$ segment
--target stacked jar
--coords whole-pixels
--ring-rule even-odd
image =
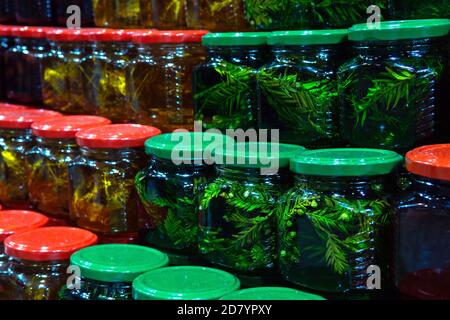
[[[129,243],[138,241],[139,232],[149,228],[134,183],[135,175],[145,166],[146,160],[144,149],[144,144],[146,140],[160,133],[159,129],[140,125],[118,124],[83,130],[77,133],[76,138],[77,143],[81,148],[81,155],[73,161],[69,168],[70,192],[70,217],[79,227],[98,233],[101,243]]]
[[[93,5],[94,11],[95,24],[100,27],[121,28],[138,28],[142,26],[150,27],[152,1],[140,0],[116,0],[112,1],[102,0],[96,0]]]
[[[68,27],[82,27],[80,28],[93,27],[94,25],[93,0],[56,0],[56,21],[59,26]],[[77,26],[75,22],[79,21],[81,25]],[[78,8],[72,7],[77,6]],[[77,14],[78,12],[79,16]]]
[[[6,71],[5,64],[5,54],[12,44],[11,35],[11,28],[7,26],[0,26],[0,100],[4,100],[6,98],[5,75]]]
[[[76,133],[82,130],[107,125],[111,123],[108,119],[100,117],[90,116],[66,116],[53,119],[34,122],[31,129],[36,140],[36,144],[26,155],[27,179],[27,183],[29,198],[35,208],[52,218],[51,225],[70,225],[69,216],[69,167],[75,158],[79,156],[80,152],[75,140]]]
[[[0,111],[0,203],[11,208],[30,208],[31,204],[29,200],[26,179],[26,154],[35,144],[35,140],[32,135],[31,126],[33,122],[40,120],[49,119],[61,116],[61,114],[52,111],[29,109],[22,109],[24,110]]]
[[[213,33],[204,36],[202,42],[207,49],[207,58],[205,64],[198,66],[194,72],[194,97],[195,117],[196,121],[202,121],[204,129],[209,129],[213,128],[221,130],[240,128],[244,130],[257,127],[257,121],[259,112],[258,105],[256,82],[256,71],[269,60],[269,55],[266,47],[268,34],[263,32],[257,33]]]
[[[340,68],[338,75],[340,103],[340,133],[345,142],[356,147],[370,147],[394,150],[404,152],[435,137],[436,131],[436,112],[440,107],[436,105],[436,99],[440,94],[438,88],[443,75],[444,58],[439,48],[443,46],[450,29],[450,20],[446,19],[432,20],[394,21],[382,22],[379,28],[371,28],[367,24],[355,25],[349,31],[349,39],[354,42],[355,57]]]
[[[370,149],[321,149],[323,150],[306,151],[291,160],[291,171],[295,174],[296,185],[282,197],[277,213],[279,232],[279,261],[282,274],[287,281],[319,292],[339,294],[348,293],[367,294],[370,289],[387,289],[389,285],[390,266],[392,245],[389,226],[392,219],[392,202],[396,185],[396,170],[403,158],[393,151]]]
[[[55,24],[56,20],[56,2],[60,0],[15,0],[15,4],[16,20],[19,24],[27,25],[46,26],[50,26]]]
[[[259,127],[269,129],[280,129],[280,142],[299,144],[314,148],[337,146],[338,140],[337,116],[338,112],[338,95],[337,74],[338,68],[345,58],[343,42],[347,39],[347,30],[319,30],[315,31],[300,31],[274,32],[268,38],[268,44],[272,46],[274,60],[259,70],[258,75],[258,84],[261,107]]]

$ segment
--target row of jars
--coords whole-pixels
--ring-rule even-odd
[[[400,0],[386,0],[370,1],[364,0],[316,1],[293,0],[268,2],[264,0],[169,0],[112,0],[3,0],[0,9],[0,23],[15,23],[30,25],[56,25],[64,26],[68,23],[73,23],[74,15],[78,13],[69,7],[75,5],[80,8],[79,17],[82,27],[90,27],[95,25],[99,27],[126,28],[152,27],[163,29],[207,29],[213,31],[244,31],[250,28],[255,29],[272,30],[276,29],[345,28],[357,23],[365,22],[369,16],[368,7],[376,5],[381,15],[388,18],[403,19],[450,18],[450,6],[447,0],[412,1]],[[379,14],[375,8],[372,14]]]
[[[1,93],[10,101],[21,104],[43,105],[47,108],[68,114],[89,114],[108,117],[115,123],[131,122],[154,125],[166,132],[180,128],[193,129],[193,115],[192,80],[193,68],[204,61],[204,50],[201,45],[201,38],[207,31],[166,31],[138,30],[130,31],[107,29],[83,29],[79,30],[58,28],[24,27],[6,27],[0,28],[3,41],[3,61],[4,79]],[[13,44],[8,36],[14,39]]]
[[[366,24],[356,25],[349,29],[245,33],[211,33],[203,36],[203,44],[207,49],[206,62],[194,70],[194,97],[195,119],[203,122],[204,128],[232,129],[243,128],[279,129],[280,142],[298,144],[312,148],[346,146],[380,148],[404,152],[424,143],[447,141],[450,136],[448,125],[450,120],[447,106],[449,99],[448,91],[450,75],[449,39],[450,19],[425,20],[383,22],[376,30]]]
[[[137,125],[108,125],[86,129],[88,118],[66,117],[36,121],[36,111],[4,111],[0,118],[2,133],[0,164],[1,204],[11,207],[10,195],[21,194],[25,199],[35,191],[34,206],[51,217],[64,220],[96,233],[102,243],[128,243],[138,241],[167,253],[173,265],[205,263],[236,274],[248,286],[271,285],[280,272],[283,278],[293,284],[327,293],[365,292],[370,284],[387,289],[394,277],[403,293],[413,296],[448,296],[448,291],[432,292],[442,286],[429,284],[448,283],[447,259],[448,224],[442,223],[449,213],[449,145],[435,145],[411,151],[407,156],[407,169],[412,175],[406,190],[400,197],[397,174],[403,159],[396,152],[376,149],[327,149],[307,151],[297,145],[259,144],[237,144],[237,149],[224,149],[223,145],[235,145],[231,137],[208,133],[178,133],[159,135],[156,129]],[[372,277],[371,265],[379,268]]]

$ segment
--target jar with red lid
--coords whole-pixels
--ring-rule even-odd
[[[60,0],[15,0],[15,5],[16,19],[19,24],[28,25],[51,25],[55,24],[56,20],[56,3]]]
[[[74,271],[69,269],[70,263],[70,256],[79,250],[97,243],[97,236],[90,232],[82,229],[66,227],[45,227],[24,232],[10,236],[4,240],[5,253],[11,258],[10,264],[11,280],[14,285],[14,290],[8,292],[8,298],[15,300],[56,300],[61,287],[67,284],[75,284],[70,277],[71,273],[76,276],[76,268]]]
[[[9,49],[12,44],[12,41],[10,37],[11,35],[11,28],[7,26],[0,26],[0,100],[4,100],[6,98],[5,81],[5,67],[4,60],[5,52]]]
[[[107,125],[111,123],[108,119],[102,117],[90,116],[65,116],[54,119],[40,121],[33,123],[32,130],[36,140],[36,145],[26,154],[27,181],[28,191],[30,200],[35,208],[53,218],[62,220],[66,220],[68,225],[69,215],[69,167],[74,159],[80,155],[79,147],[76,143],[75,138],[76,133],[82,130]]]
[[[186,29],[186,0],[177,0],[173,1],[161,0],[153,0],[151,9],[152,19],[152,24],[150,25],[161,30],[180,29]]]
[[[139,230],[147,228],[143,219],[145,215],[136,190],[134,186],[135,175],[146,165],[146,156],[144,150],[144,142],[151,137],[160,134],[160,130],[152,127],[128,124],[117,124],[80,131],[76,136],[77,143],[81,148],[81,155],[73,161],[69,169],[70,189],[70,217],[78,226],[96,233],[100,238],[100,242],[120,243],[132,242],[137,239]]]
[[[61,114],[56,112],[38,109],[23,109],[25,110],[0,111],[0,203],[8,207],[15,208],[30,208],[26,179],[26,153],[34,146],[35,141],[32,135],[31,128],[32,123],[36,121],[53,118],[61,116]]]
[[[30,107],[21,105],[17,105],[8,103],[0,103],[0,113],[2,112],[23,111],[29,109],[30,109]]]
[[[47,31],[47,36],[50,46],[50,52],[45,58],[43,64],[42,91],[44,105],[49,108],[68,114],[81,114],[79,113],[93,114],[95,110],[93,109],[92,105],[87,102],[83,86],[84,82],[89,83],[85,77],[86,75],[80,66],[82,59],[91,54],[93,49],[94,43],[93,39],[96,33],[101,33],[105,29],[88,28],[76,29],[52,28]]]
[[[41,80],[43,71],[43,61],[48,52],[49,48],[46,38],[46,32],[47,28],[43,27],[13,27],[11,30],[11,36],[15,38],[14,43],[5,53],[5,63],[8,67],[5,71],[5,84],[8,99],[20,103],[29,104],[42,105],[42,84]]]
[[[67,12],[69,7],[75,5],[79,7],[81,11],[81,28],[92,27],[94,26],[93,1],[94,0],[57,0],[55,6],[56,4],[56,16],[57,24],[66,27],[68,18],[74,13],[70,12],[70,13]]]
[[[41,214],[30,211],[24,211],[9,210],[5,211],[2,211],[0,215],[0,300],[4,300],[8,298],[8,293],[14,289],[12,285],[10,267],[10,258],[5,254],[4,249],[3,242],[7,237],[11,235],[42,227],[48,222],[48,218]]]
[[[398,198],[396,202],[395,227],[396,250],[395,255],[395,271],[396,284],[402,294],[410,298],[433,300],[450,300],[450,236],[450,144],[441,144],[421,147],[407,153],[406,158],[406,168],[411,174],[411,184]]]
[[[15,22],[15,0],[4,0],[0,2],[0,23],[5,24],[11,24]]]
[[[126,123],[131,121],[132,110],[126,82],[126,69],[132,55],[130,48],[131,33],[124,30],[103,29],[103,31],[95,34],[94,39],[96,42],[92,53],[81,60],[81,67],[85,73],[84,82],[85,94],[89,104],[93,107],[96,115],[108,117],[115,123]]]

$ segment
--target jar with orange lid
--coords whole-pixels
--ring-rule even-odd
[[[44,105],[49,108],[68,114],[79,114],[84,112],[88,114],[93,114],[94,110],[91,104],[87,103],[83,85],[84,79],[88,83],[85,72],[80,66],[82,59],[92,53],[94,44],[93,40],[95,34],[103,31],[103,29],[90,28],[76,29],[52,28],[46,31],[50,46],[49,54],[45,57],[43,63],[42,92]]]
[[[3,24],[11,24],[15,22],[15,0],[4,0],[0,2],[0,23]]]
[[[55,24],[56,20],[56,2],[60,0],[15,0],[15,5],[16,19],[19,24],[28,25],[39,25],[37,26],[51,25]]]
[[[79,147],[76,143],[75,138],[76,133],[84,129],[108,125],[112,122],[104,117],[88,116],[64,116],[54,119],[39,121],[32,124],[32,131],[36,141],[36,145],[26,154],[27,184],[29,196],[31,202],[35,208],[53,218],[69,221],[69,167],[75,158],[80,155]]]
[[[81,17],[80,15],[81,21],[81,28],[91,27],[95,26],[94,25],[93,0],[57,0],[55,6],[56,4],[56,16],[57,24],[64,27],[67,25],[67,21],[72,14],[73,16],[73,11],[67,12],[69,7],[75,5],[79,7],[81,11]]]
[[[74,160],[69,168],[70,189],[70,218],[80,227],[99,234],[101,244],[106,242],[113,243],[133,242],[137,239],[140,229],[147,229],[144,212],[134,185],[135,176],[146,165],[146,156],[144,150],[144,144],[147,139],[161,133],[159,129],[147,126],[126,124],[117,124],[79,131],[76,136],[76,140],[81,149],[81,155]]]
[[[15,38],[14,43],[5,53],[5,63],[8,67],[5,71],[5,84],[8,99],[20,103],[41,105],[43,101],[42,96],[42,83],[43,61],[48,52],[49,48],[46,38],[46,32],[48,29],[44,27],[13,27],[11,30],[11,36]]]
[[[164,0],[153,0],[152,3],[151,14],[152,12],[152,23],[150,26],[157,28],[161,30],[180,29],[186,29],[186,13],[185,15],[186,0],[174,0],[170,1]]]
[[[25,160],[27,151],[31,150],[35,143],[31,130],[32,123],[36,121],[53,118],[61,116],[61,114],[56,112],[38,109],[23,109],[25,110],[0,111],[0,203],[8,207],[15,208],[30,208],[31,205],[29,201],[26,179]]]
[[[8,26],[0,26],[0,100],[4,100],[6,98],[5,81],[4,77],[5,71],[5,67],[4,60],[5,52],[8,50],[12,43],[12,41],[10,37],[11,35],[11,28]]]
[[[70,263],[69,259],[72,254],[83,248],[96,244],[97,240],[97,236],[90,232],[82,229],[66,227],[45,227],[12,235],[4,240],[5,253],[11,258],[10,264],[11,280],[14,286],[12,290],[7,293],[9,299],[18,300],[56,300],[58,297],[58,292],[62,286],[69,283],[76,286],[76,270],[69,269]],[[71,281],[71,275],[75,280]]]
[[[10,258],[5,254],[4,249],[3,242],[8,236],[41,227],[47,224],[48,219],[44,215],[30,211],[23,211],[7,210],[1,212],[0,217],[0,300],[5,300],[8,296],[8,292],[13,291],[12,282],[10,278],[11,274],[10,269]]]
[[[395,244],[395,271],[396,285],[402,294],[409,298],[431,300],[450,300],[450,248],[450,144],[441,144],[420,147],[411,151],[406,154],[406,168],[411,174],[411,185],[398,198],[395,205],[394,226]]]

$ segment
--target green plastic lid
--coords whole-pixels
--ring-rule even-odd
[[[313,150],[304,152],[291,160],[291,171],[299,174],[323,176],[367,176],[382,175],[391,173],[403,159],[400,155],[393,151],[374,149],[324,149],[320,150]]]
[[[79,267],[81,271],[81,277],[83,278],[106,282],[132,282],[135,278],[144,273],[149,271],[167,266],[169,262],[168,256],[161,252],[151,248],[136,245],[120,244],[111,244],[107,245],[100,245],[88,247],[77,252],[71,256],[71,264]]]
[[[261,142],[257,143],[251,142],[253,143],[236,143],[222,150],[217,151],[217,158],[220,158],[224,166],[254,168],[269,168],[275,166],[282,168],[289,167],[290,160],[299,153],[307,150],[303,147],[289,144],[269,143]]]
[[[211,33],[206,35],[202,38],[202,42],[203,46],[263,46],[267,44],[267,38],[270,34],[270,32],[228,32],[226,33]]]
[[[139,276],[133,283],[133,298],[136,300],[216,300],[226,295],[239,289],[240,283],[238,279],[233,275],[221,270],[203,267],[187,266],[171,267],[154,270]]]
[[[234,292],[223,297],[220,300],[265,300],[269,301],[286,300],[327,300],[320,296],[312,294],[289,288],[277,287],[259,287],[257,288],[253,288],[241,290]]]
[[[448,35],[450,28],[450,19],[425,19],[421,20],[409,20],[389,21],[381,22],[379,28],[374,24],[356,24],[349,29],[349,40],[354,41],[384,41],[410,39],[441,37]]]
[[[338,44],[347,40],[348,33],[348,29],[336,29],[334,30],[315,30],[293,31],[286,31],[272,32],[268,38],[268,44],[272,46],[285,45],[297,45],[301,46],[312,45]]]
[[[218,149],[222,149],[229,143],[233,143],[233,140],[228,136],[220,134],[195,132],[175,132],[170,134],[164,134],[148,139],[145,144],[146,154],[165,159],[170,159],[174,161],[179,161],[186,160],[190,161],[199,160],[209,160],[211,156],[213,156]]]

